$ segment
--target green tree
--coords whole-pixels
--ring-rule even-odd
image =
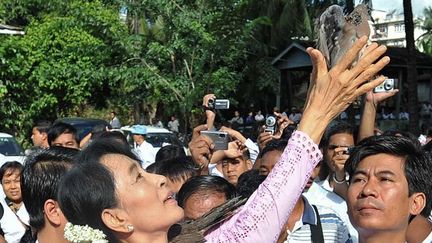
[[[432,55],[432,7],[428,7],[424,9],[424,21],[421,25],[421,28],[426,32],[423,34],[418,38],[419,44],[422,48],[424,52]]]
[[[32,18],[30,24],[25,27],[26,34],[22,37],[8,36],[3,36],[0,45],[0,85],[3,97],[0,114],[3,128],[19,131],[22,139],[36,117],[52,118],[78,112],[83,105],[90,103],[101,97],[101,89],[107,81],[106,76],[106,70],[112,66],[121,54],[122,45],[121,38],[127,34],[127,29],[118,19],[118,15],[116,10],[108,8],[99,1],[86,2],[78,1],[71,1],[61,9]]]

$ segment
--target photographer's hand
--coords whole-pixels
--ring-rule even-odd
[[[213,129],[214,125],[214,122],[216,115],[215,111],[212,109],[205,109],[206,121],[207,126],[209,130]],[[217,97],[213,94],[208,94],[203,97],[203,102],[202,104],[204,108],[208,108],[209,100],[215,100],[216,98]]]
[[[257,140],[257,141],[260,151],[262,151],[265,146],[269,141],[273,140],[273,135],[269,132],[264,131],[264,126],[261,130],[261,132],[258,137]]]
[[[294,122],[288,118],[289,117],[283,115],[280,113],[274,112],[275,117],[276,115],[277,120],[278,128],[274,135],[273,134],[273,138],[278,139],[280,139],[283,134],[284,129],[291,124],[294,124]]]
[[[244,142],[245,144],[247,139],[238,131],[235,130],[224,126],[223,125],[220,129],[220,131],[224,131],[228,133],[231,138],[239,141],[244,144]]]
[[[380,93],[373,93],[373,90],[366,93],[364,108],[362,113],[357,141],[360,141],[365,138],[372,136],[374,136],[375,132],[375,123],[378,104],[383,101],[395,95],[399,90],[396,89],[391,91]]]
[[[213,151],[214,145],[212,141],[208,136],[200,135],[200,131],[207,130],[207,125],[200,125],[194,129],[192,138],[189,144],[189,148],[193,161],[199,166],[201,170],[201,174],[205,174],[208,173],[208,165],[211,159]]]
[[[332,158],[331,160],[331,164],[332,168],[335,173],[336,179],[339,181],[345,180],[345,172],[344,167],[346,162],[349,157],[349,154],[347,153],[348,149],[348,147],[338,147],[334,149],[334,153]]]

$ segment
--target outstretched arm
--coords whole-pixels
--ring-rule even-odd
[[[249,199],[245,206],[229,220],[224,223],[205,237],[208,242],[275,242],[282,228],[286,222],[312,171],[322,156],[317,146],[328,124],[357,97],[372,89],[383,81],[383,77],[375,79],[368,83],[364,82],[372,77],[389,62],[389,58],[385,57],[373,64],[386,50],[385,46],[375,48],[368,54],[362,57],[356,65],[350,69],[351,64],[367,41],[367,37],[363,37],[354,44],[344,57],[341,62],[328,71],[324,57],[319,51],[312,48],[307,49],[314,67],[313,72],[313,84],[306,102],[304,114],[297,131],[292,136],[280,159],[267,178]]]

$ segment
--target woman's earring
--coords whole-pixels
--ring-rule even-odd
[[[129,232],[132,232],[134,230],[134,226],[132,225],[127,225],[127,228]]]

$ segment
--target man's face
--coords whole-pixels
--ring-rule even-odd
[[[46,146],[47,136],[47,134],[46,133],[42,133],[35,127],[34,126],[32,130],[32,134],[31,138],[34,146],[42,147]]]
[[[347,195],[348,211],[350,219],[356,229],[362,234],[368,234],[379,231],[391,231],[404,230],[408,225],[408,221],[410,216],[415,210],[414,198],[415,192],[410,198],[408,184],[404,170],[404,158],[386,154],[378,154],[367,157],[360,161],[350,182]]]
[[[229,181],[231,184],[236,185],[239,177],[240,177],[240,175],[249,170],[252,168],[252,164],[250,160],[244,160],[243,158],[239,157],[240,158],[232,159],[227,159],[222,162],[222,171],[225,179]]]
[[[142,144],[144,140],[144,136],[143,136],[139,134],[133,134],[133,138],[135,142],[139,145],[140,145]]]
[[[71,133],[64,133],[59,136],[53,141],[52,140],[51,146],[56,146],[72,148],[77,149],[79,148],[79,146],[73,134]]]
[[[346,147],[346,148],[354,146],[354,138],[352,134],[344,133],[338,133],[336,134],[335,134],[330,137],[328,146],[326,149],[326,159],[327,163],[330,163],[332,158],[333,158],[335,152],[335,148],[342,147]],[[330,164],[329,167],[333,170],[332,166]]]
[[[282,155],[282,151],[277,150],[273,150],[266,153],[264,155],[261,159],[261,164],[259,170],[259,174],[262,175],[268,175],[275,165],[281,156]]]
[[[15,203],[20,203],[22,200],[20,184],[20,174],[19,170],[15,169],[7,169],[5,172],[1,182],[2,182],[3,189],[5,194],[8,199]]]

